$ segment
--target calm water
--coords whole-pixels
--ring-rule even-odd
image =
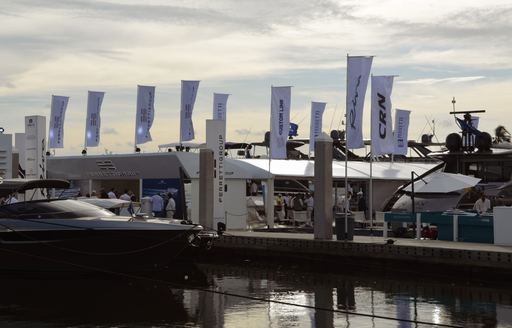
[[[182,265],[180,271],[171,271],[141,278],[115,275],[79,276],[68,274],[57,276],[2,276],[0,300],[0,327],[256,327],[430,327],[437,323],[465,327],[512,327],[512,290],[505,288],[498,289],[472,283],[440,283],[412,277],[380,278],[378,273],[337,273],[315,272],[308,268],[242,261],[234,264],[214,264]],[[373,317],[369,315],[426,322],[422,324]]]

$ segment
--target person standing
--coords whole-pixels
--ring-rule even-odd
[[[351,207],[352,193],[350,190],[347,195],[348,197],[345,202],[345,207],[347,212],[350,213],[351,213]]]
[[[284,209],[284,200],[281,194],[277,194],[279,195],[276,197],[275,207],[275,211],[277,215],[278,221],[282,222],[284,219],[285,214]]]
[[[111,188],[109,192],[107,194],[108,198],[111,199],[117,199],[116,192],[115,194],[114,188]]]
[[[101,189],[100,192],[100,197],[101,199],[105,199],[109,198],[109,197],[106,191],[104,190],[106,189]]]
[[[256,182],[254,181],[252,181],[250,188],[251,196],[256,196],[258,192],[258,186]]]
[[[364,195],[362,191],[360,191],[357,193],[358,197],[358,211],[364,212],[364,218],[366,221],[367,215],[367,210],[366,201]]]
[[[307,194],[305,201],[306,208],[307,214],[307,225],[312,225],[313,212],[314,208],[314,200],[312,195],[311,194]]]
[[[350,204],[352,193],[350,192],[349,191],[347,195],[348,197],[346,200],[344,195],[340,195],[338,198],[338,200],[336,202],[337,206],[337,210],[342,213],[344,213],[346,208],[346,210],[349,214],[350,212]]]
[[[123,195],[122,193],[122,195],[119,198],[119,199],[129,201],[131,200],[131,195],[130,197],[129,192],[126,188]]]
[[[151,197],[152,199],[152,210],[154,214],[155,217],[163,217],[164,201],[162,197],[157,193]]]
[[[176,209],[176,205],[175,201],[172,196],[172,195],[169,194],[169,199],[166,208],[166,217],[171,219],[175,217],[174,216]]]

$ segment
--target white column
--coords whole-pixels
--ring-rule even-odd
[[[268,179],[265,183],[265,197],[266,217],[266,221],[269,229],[274,227],[274,180],[272,179]]]
[[[333,225],[332,182],[332,140],[327,134],[322,133],[315,141],[314,185],[314,239],[332,239],[333,233]],[[348,226],[347,221],[344,226]]]
[[[200,149],[200,166],[199,197],[199,222],[204,228],[217,230],[217,227],[213,227],[213,151],[209,149]]]

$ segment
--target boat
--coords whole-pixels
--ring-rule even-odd
[[[429,156],[443,162],[431,170],[422,174],[417,175],[414,179],[416,184],[430,175],[442,172],[450,174],[458,174],[476,178],[481,180],[475,186],[447,192],[427,192],[417,191],[413,194],[410,187],[411,181],[401,186],[387,202],[384,207],[384,211],[440,211],[449,211],[454,210],[471,211],[475,202],[483,191],[490,198],[493,205],[512,205],[512,147],[506,147],[510,139],[504,140],[499,138],[498,131],[502,134],[507,131],[501,126],[496,129],[496,136],[494,140],[489,133],[479,131],[471,127],[468,122],[471,122],[471,111],[458,112],[464,114],[464,120],[459,120],[460,133],[451,133],[446,138],[446,150],[430,153]],[[412,203],[414,198],[414,209]]]
[[[217,236],[216,232],[205,231],[202,226],[187,221],[178,223],[158,219],[139,217],[122,217],[100,207],[77,200],[56,198],[52,199],[26,200],[26,191],[42,189],[64,189],[69,187],[69,182],[64,180],[35,180],[14,179],[0,181],[0,197],[6,198],[15,193],[25,200],[0,206],[0,270],[43,271],[109,271],[116,270],[125,272],[153,270],[170,266],[174,260],[183,258],[191,248],[208,249]]]

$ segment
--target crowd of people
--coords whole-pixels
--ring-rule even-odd
[[[276,197],[274,207],[276,216],[278,222],[293,221],[298,218],[295,218],[296,212],[306,212],[306,225],[312,225],[314,217],[314,199],[312,193],[289,193],[285,194],[278,194]]]
[[[18,200],[15,193],[13,193],[6,197],[1,197],[0,200],[0,205],[6,205],[13,204],[18,202]]]
[[[152,210],[155,217],[168,218],[174,218],[176,211],[176,203],[171,193],[165,193],[161,194],[157,193],[151,196],[152,202]]]
[[[152,204],[152,210],[155,217],[168,218],[174,218],[176,211],[176,202],[172,193],[168,192],[161,193],[156,193],[151,196]],[[115,188],[111,188],[107,191],[106,189],[101,189],[98,197],[94,189],[90,194],[86,193],[85,197],[90,198],[117,199],[133,202],[132,203],[137,201],[137,196],[130,190],[126,188],[121,195]],[[132,204],[130,204],[130,208],[134,208]]]
[[[97,192],[93,189],[91,193],[86,193],[85,196],[87,198],[91,198],[112,199],[118,199],[135,202],[137,199],[135,195],[132,190],[125,189],[123,194],[121,194],[114,188],[112,188],[107,191],[106,189],[101,189],[98,198]],[[82,193],[79,193],[78,197],[82,197]]]

